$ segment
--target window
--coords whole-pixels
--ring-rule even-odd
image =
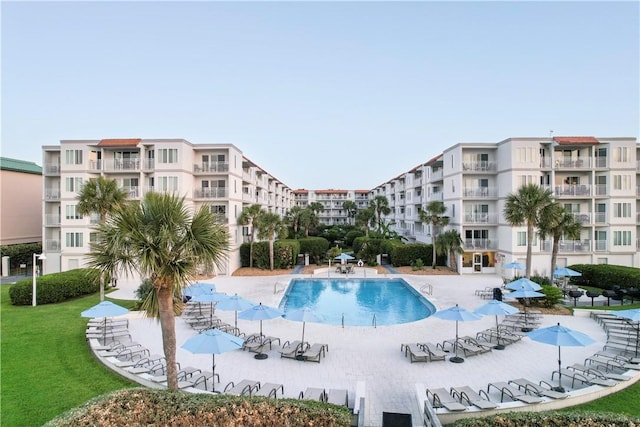
[[[83,234],[79,232],[73,232],[71,233],[66,233],[66,247],[82,247],[83,245]]]
[[[178,150],[176,149],[159,149],[158,152],[158,163],[177,163],[178,161]]]
[[[96,232],[90,232],[89,237],[90,237],[89,242],[93,244],[98,243],[98,233]]]
[[[79,177],[69,177],[65,178],[65,188],[67,192],[80,192],[83,186],[83,179]]]
[[[614,203],[613,206],[613,216],[616,218],[630,218],[631,216],[631,203]]]
[[[222,216],[226,216],[226,206],[224,205],[211,205],[210,208],[210,212],[213,214],[221,215]]]
[[[517,233],[517,246],[525,246],[527,245],[526,232],[522,231],[518,232]]]
[[[83,154],[82,150],[65,150],[65,163],[68,165],[81,165],[83,162]]]
[[[629,175],[614,175],[613,178],[613,185],[615,190],[629,190],[631,187],[631,176]]]
[[[81,219],[84,217],[78,213],[77,210],[77,205],[67,205],[66,208],[66,219],[68,220],[72,220]]]
[[[164,176],[166,177],[157,177],[157,183],[158,191],[167,192],[174,192],[178,190],[178,177]]]
[[[629,162],[629,147],[615,147],[614,150],[614,159],[616,162],[620,162],[624,163]]]
[[[523,175],[521,176],[520,177],[520,186],[524,186],[529,184],[533,184],[537,182],[535,176],[531,175]]]
[[[631,246],[631,231],[613,231],[613,245],[616,246]]]

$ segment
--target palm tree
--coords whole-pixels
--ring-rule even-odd
[[[357,205],[354,201],[350,200],[348,200],[344,202],[343,201],[342,208],[345,212],[346,211],[350,223],[355,218],[358,208],[357,210]]]
[[[238,219],[238,223],[241,225],[248,225],[250,228],[250,252],[249,267],[252,268],[253,266],[253,245],[255,240],[256,228],[256,224],[259,219],[265,212],[259,204],[254,204],[243,209]]]
[[[320,222],[319,218],[317,214],[319,207],[320,211],[324,209],[320,203],[314,202],[308,206],[303,209],[300,213],[299,219],[300,225],[305,231],[305,236],[309,238],[309,233],[311,229],[319,226]]]
[[[359,210],[355,216],[356,224],[360,224],[364,228],[365,232],[365,236],[368,237],[369,233],[370,225],[374,222],[375,218],[375,213],[372,207],[367,207],[367,208]]]
[[[164,193],[147,193],[141,202],[129,204],[117,211],[98,227],[99,240],[91,246],[89,265],[98,269],[103,273],[119,269],[129,272],[136,272],[142,277],[149,277],[154,287],[150,296],[155,303],[146,302],[147,315],[160,319],[164,353],[167,364],[168,388],[177,391],[176,347],[174,298],[202,266],[209,268],[221,265],[229,250],[229,236],[226,225],[219,223],[207,206],[203,206],[194,213],[184,204],[184,198]]]
[[[286,213],[285,220],[291,228],[293,232],[293,237],[297,239],[299,230],[301,226],[301,221],[300,221],[303,210],[303,208],[299,206],[294,206]]]
[[[541,210],[539,218],[539,230],[541,239],[545,239],[548,235],[552,237],[552,247],[550,279],[553,283],[553,273],[555,269],[559,244],[560,239],[564,236],[572,240],[576,240],[580,238],[582,224],[576,220],[573,214],[564,208],[557,202],[552,202]]]
[[[286,235],[286,227],[281,218],[278,214],[270,212],[266,212],[259,217],[257,224],[259,238],[269,240],[270,271],[274,269],[274,242],[277,237]]]
[[[90,179],[79,192],[77,196],[78,203],[76,207],[77,213],[84,215],[88,215],[95,213],[99,215],[99,223],[102,224],[106,221],[107,215],[111,213],[122,205],[127,200],[127,195],[125,191],[118,187],[116,179],[108,179],[101,176],[99,177]],[[113,271],[109,271],[100,276],[100,301],[104,301],[105,289],[105,276],[113,276]]]
[[[456,254],[463,254],[464,252],[462,239],[458,231],[451,229],[453,230],[448,230],[438,236],[437,240],[436,249],[437,253],[448,256],[450,265],[453,270],[457,271]]]
[[[437,250],[436,252],[438,227],[443,227],[449,224],[449,217],[444,215],[446,213],[447,209],[443,202],[438,200],[433,200],[426,205],[425,209],[421,210],[419,214],[419,218],[421,222],[431,224],[432,228],[431,232],[432,238],[433,255],[432,264],[432,268],[436,269],[436,258]]]
[[[526,268],[525,277],[529,278],[531,273],[532,247],[534,229],[538,226],[540,211],[552,202],[552,192],[534,184],[528,184],[519,188],[516,193],[509,193],[507,196],[503,213],[507,222],[513,226],[519,226],[526,225],[527,229],[527,245]]]
[[[369,202],[369,206],[373,211],[375,215],[376,226],[377,231],[381,233],[384,219],[383,217],[390,214],[391,210],[388,199],[385,196],[379,195]]]

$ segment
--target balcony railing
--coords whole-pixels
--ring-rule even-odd
[[[555,160],[554,164],[556,169],[580,169],[591,168],[592,162],[592,158],[586,157],[587,158],[573,159],[559,159]]]
[[[496,167],[495,163],[490,161],[477,161],[475,162],[463,162],[462,166],[463,172],[478,172],[495,171]]]
[[[113,160],[108,160],[104,161],[104,171],[112,172],[127,171],[140,171],[140,159],[115,159]]]
[[[594,248],[596,252],[607,251],[608,246],[606,240],[595,240],[594,243]]]
[[[60,200],[60,190],[58,189],[45,189],[45,195],[44,193],[45,200],[49,201],[53,201]]]
[[[595,197],[596,196],[606,196],[607,194],[607,185],[605,184],[598,184],[594,185],[595,192],[594,190]]]
[[[59,226],[61,223],[61,218],[60,214],[46,214],[45,217],[45,226]]]
[[[140,197],[140,187],[138,186],[124,186],[123,185],[122,190],[127,194],[128,198],[132,199]]]
[[[573,215],[575,221],[580,223],[583,224],[587,224],[591,223],[591,213],[579,213],[575,212],[571,214]]]
[[[216,172],[214,173],[223,172],[228,172],[229,168],[229,162],[204,162],[202,163],[193,165],[193,169],[194,173],[199,173]]]
[[[582,253],[590,251],[591,241],[589,240],[563,240],[559,242],[558,249],[558,253]],[[541,250],[549,253],[552,249],[552,240],[545,240],[541,242]]]
[[[591,186],[584,184],[580,184],[576,185],[567,185],[555,186],[555,190],[554,192],[556,196],[589,196],[591,191]]]
[[[639,196],[640,198],[640,185],[636,186],[636,196]]]
[[[489,239],[465,239],[464,243],[465,249],[470,249],[474,250],[483,249],[497,249],[497,242]]]
[[[477,187],[473,188],[463,188],[463,196],[469,198],[493,198],[497,197],[497,189],[492,187],[493,188],[485,187]]]
[[[431,200],[437,200],[442,201],[443,199],[443,192],[439,191],[441,192],[435,192],[431,194]]]
[[[492,224],[497,223],[497,215],[490,213],[479,213],[475,214],[467,213],[464,216],[464,223],[481,224],[487,224],[491,223]]]
[[[430,181],[441,181],[443,178],[443,172],[442,170],[438,170],[431,173]]]
[[[607,216],[606,212],[596,212],[595,215],[595,220],[594,222],[599,224],[608,222],[607,221]]]
[[[600,169],[603,168],[607,168],[608,166],[608,162],[607,157],[595,157],[594,160],[595,167]]]
[[[45,165],[45,174],[50,175],[59,175],[60,173],[60,164],[58,163],[49,163]]]
[[[198,189],[194,190],[193,195],[194,198],[214,199],[215,198],[225,198],[227,193],[227,188],[204,188],[202,189]]]
[[[60,252],[61,247],[60,240],[49,239],[45,239],[45,250],[48,252]]]
[[[102,160],[89,160],[89,170],[94,171],[101,171],[102,169]]]

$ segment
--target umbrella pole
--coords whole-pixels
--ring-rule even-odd
[[[262,353],[262,348],[264,341],[264,339],[262,331],[262,318],[260,321],[260,349],[258,353],[254,356],[254,358],[260,360],[268,358],[268,356],[266,353]]]
[[[463,358],[458,356],[457,354],[458,342],[458,320],[456,320],[456,332],[454,344],[454,356],[449,359],[451,362],[456,363],[463,363],[464,359]]]
[[[495,316],[496,321],[497,339],[497,345],[493,347],[494,349],[499,350],[504,350],[505,348],[505,346],[504,345],[500,343],[500,330],[498,320],[498,315]]]
[[[558,346],[558,375],[559,373],[558,380],[558,386],[554,390],[563,393],[565,392],[565,390],[562,386],[561,379],[562,376],[561,371],[561,346]]]
[[[238,311],[236,310],[235,309],[235,313],[234,326],[236,330],[237,328],[237,315]]]
[[[215,392],[215,353],[212,353],[212,392]]]

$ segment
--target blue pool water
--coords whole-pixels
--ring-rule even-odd
[[[341,325],[344,315],[344,324],[350,326],[371,326],[375,314],[377,325],[391,325],[416,321],[430,316],[436,311],[434,306],[425,298],[402,279],[294,279],[290,283],[279,306],[285,312],[305,307],[309,307],[322,317],[325,324]]]

